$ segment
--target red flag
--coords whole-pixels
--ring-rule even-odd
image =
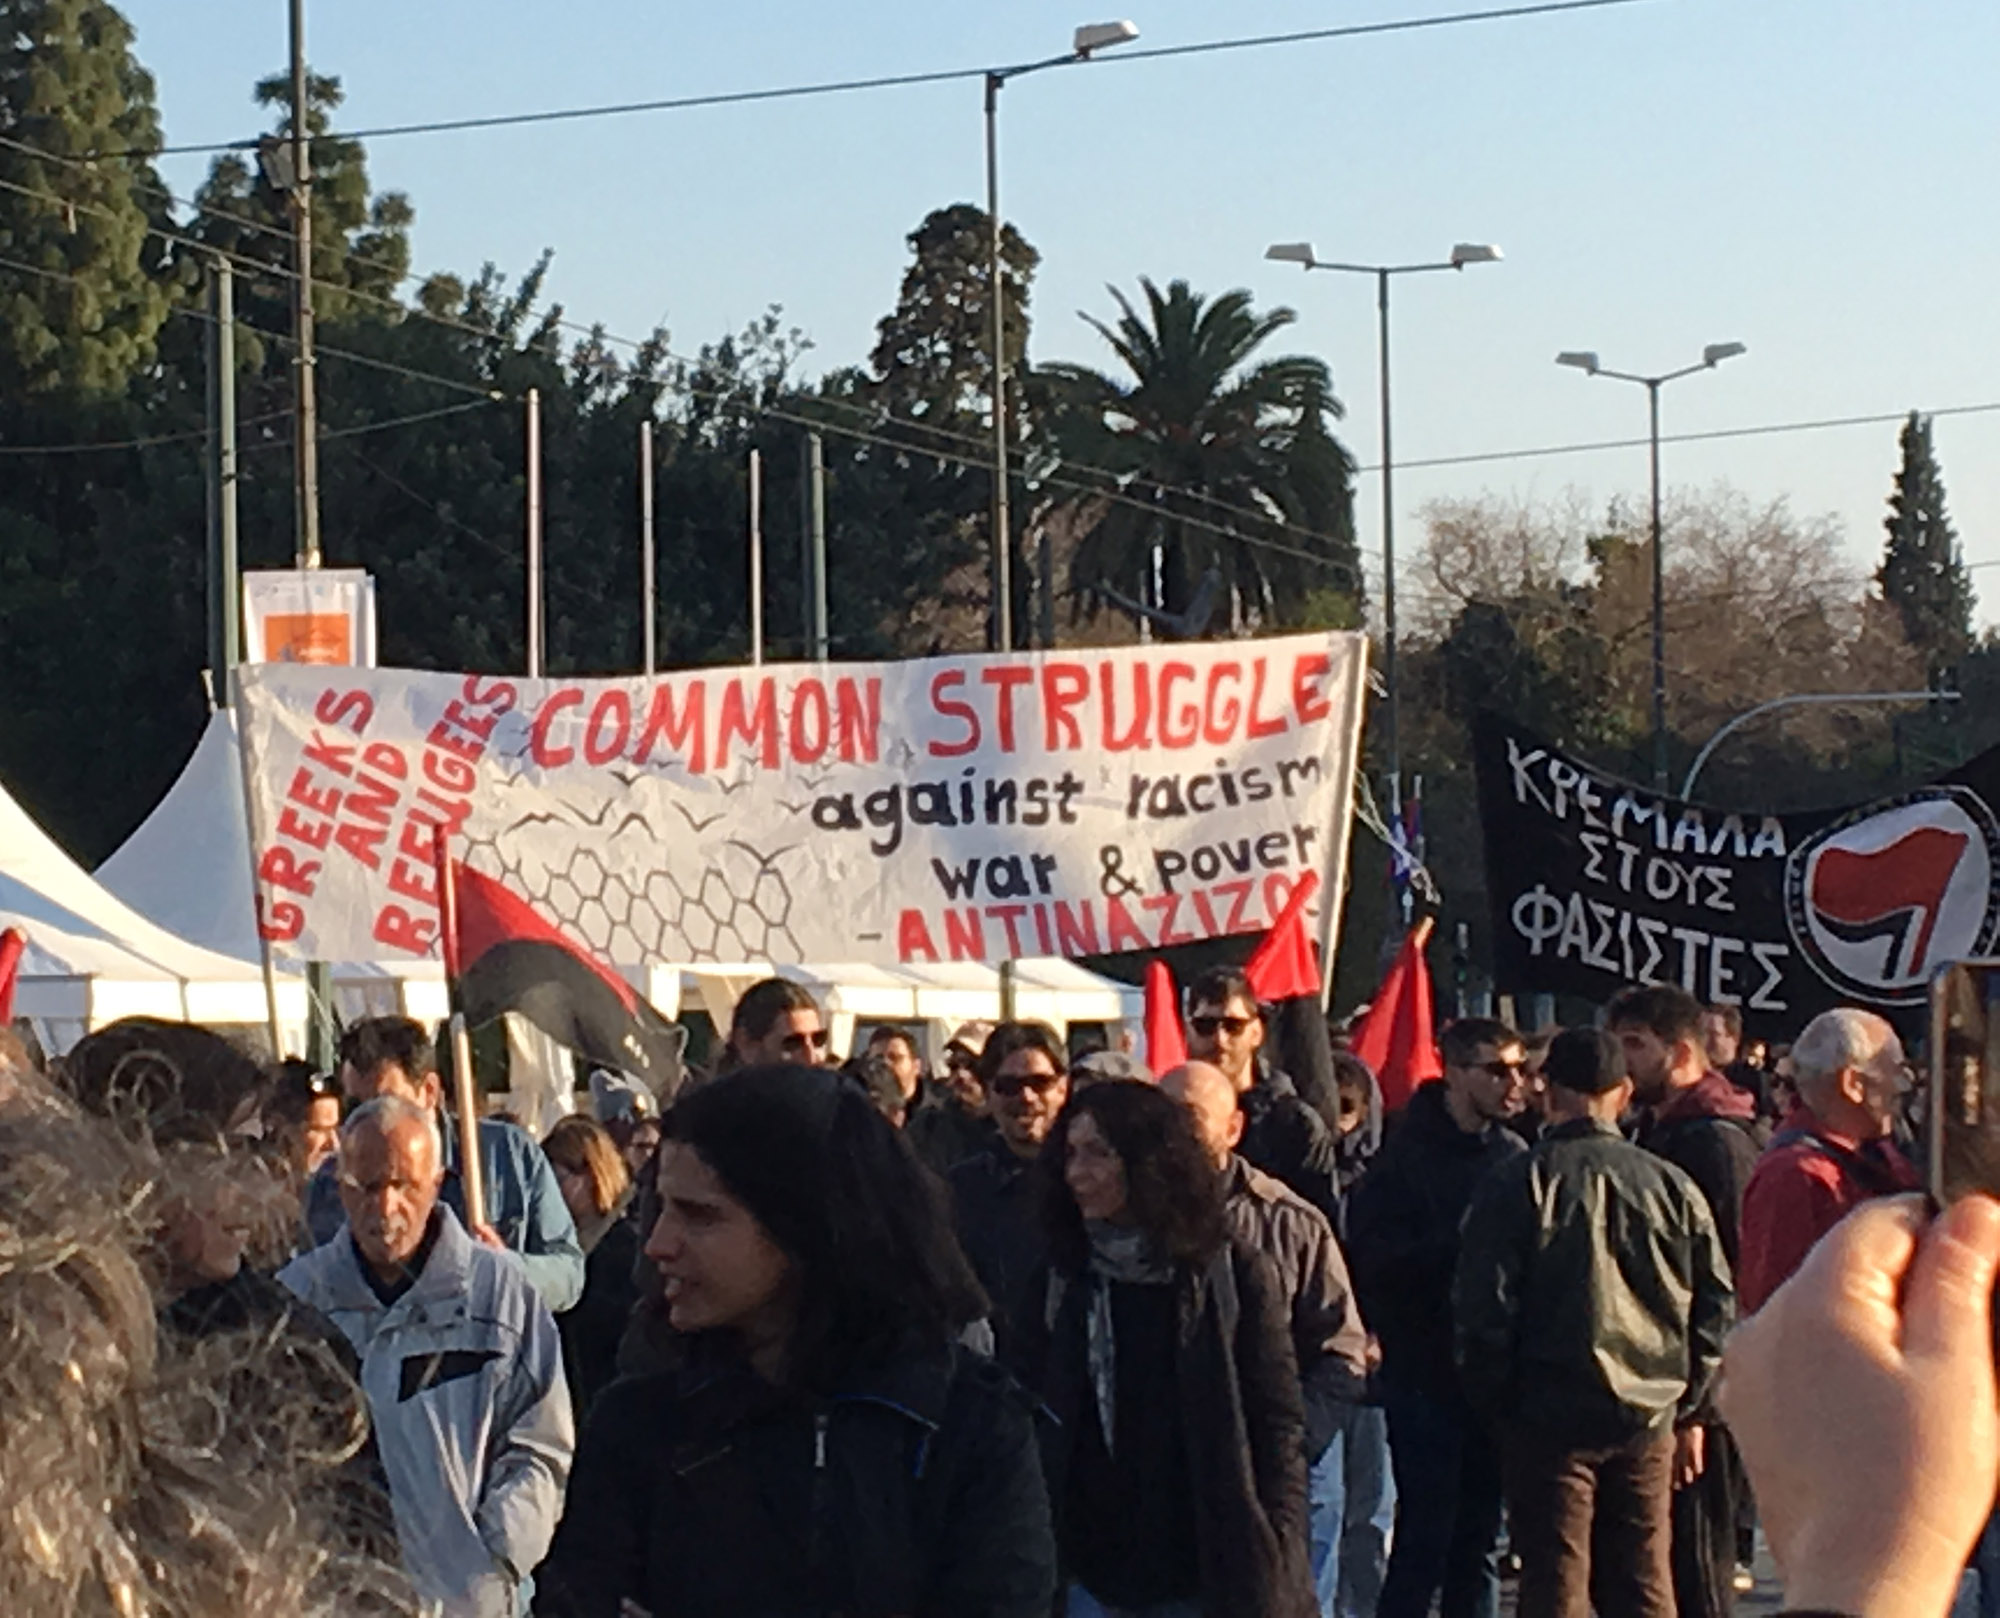
[[[667,1021],[618,974],[504,884],[453,859],[448,862],[455,933],[443,940],[445,960],[468,1024],[476,1027],[512,1010],[594,1064],[631,1073],[647,1081],[661,1099],[670,1099],[681,1082],[685,1031]]]
[[[1306,928],[1304,910],[1319,885],[1318,873],[1308,870],[1294,887],[1281,913],[1247,962],[1243,971],[1258,1002],[1269,1005],[1309,995],[1317,998],[1323,990],[1314,944]]]
[[[1147,1066],[1157,1078],[1186,1062],[1187,1054],[1176,985],[1171,970],[1165,961],[1155,958],[1148,964],[1145,981],[1145,1005],[1144,1016]]]
[[[1365,1017],[1353,1032],[1352,1051],[1376,1073],[1385,1110],[1397,1110],[1406,1104],[1419,1084],[1442,1075],[1443,1068],[1435,1042],[1431,980],[1424,951],[1433,922],[1427,917],[1412,927]]]
[[[26,937],[19,929],[10,928],[0,931],[0,1029],[12,1022],[15,990],[18,978],[19,966],[26,944]]]

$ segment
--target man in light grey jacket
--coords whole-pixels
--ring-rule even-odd
[[[425,1108],[388,1095],[362,1105],[342,1128],[338,1182],[347,1220],[333,1240],[296,1259],[278,1275],[284,1286],[328,1316],[357,1350],[407,1570],[423,1595],[441,1605],[446,1618],[515,1618],[529,1609],[532,1570],[546,1554],[556,1528],[574,1445],[574,1427],[555,1323],[516,1255],[478,1244],[439,1197],[443,1176],[435,1130]]]

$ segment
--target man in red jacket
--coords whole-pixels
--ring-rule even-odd
[[[1922,1177],[1889,1139],[1913,1079],[1895,1030],[1878,1015],[1841,1007],[1814,1018],[1791,1049],[1790,1063],[1799,1099],[1762,1156],[1745,1192],[1740,1233],[1739,1302],[1742,1314],[1754,1312],[1797,1270],[1818,1240],[1858,1204],[1871,1198],[1919,1189]]]

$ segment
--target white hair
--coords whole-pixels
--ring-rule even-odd
[[[1879,1016],[1850,1007],[1839,1007],[1821,1014],[1809,1023],[1792,1046],[1789,1059],[1794,1080],[1801,1088],[1818,1087],[1844,1069],[1866,1067],[1895,1036],[1893,1027]]]
[[[344,1145],[366,1130],[373,1130],[387,1137],[397,1124],[410,1123],[421,1125],[428,1134],[434,1131],[434,1115],[426,1108],[403,1097],[385,1094],[375,1097],[357,1107],[340,1125],[340,1139]]]

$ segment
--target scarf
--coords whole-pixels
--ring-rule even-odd
[[[1111,1282],[1154,1285],[1170,1283],[1174,1267],[1159,1257],[1145,1231],[1134,1227],[1123,1227],[1100,1221],[1085,1221],[1090,1250],[1087,1272],[1090,1289],[1087,1316],[1087,1364],[1107,1455],[1115,1453],[1116,1347],[1110,1292]]]

